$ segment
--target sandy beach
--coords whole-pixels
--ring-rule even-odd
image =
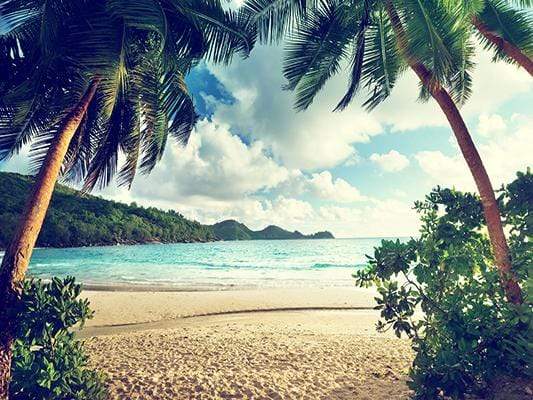
[[[406,376],[412,357],[408,340],[400,340],[389,334],[377,334],[373,327],[379,315],[373,309],[373,292],[357,289],[285,289],[196,292],[174,292],[134,291],[123,288],[104,288],[107,290],[87,290],[82,294],[89,299],[96,314],[79,335],[85,339],[92,364],[107,375],[111,399],[404,399],[410,395],[406,385]]]

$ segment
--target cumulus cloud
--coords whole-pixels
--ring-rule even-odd
[[[267,145],[275,157],[288,167],[309,170],[332,167],[357,156],[353,144],[369,141],[371,137],[382,132],[382,128],[375,118],[359,108],[354,107],[344,112],[333,113],[332,110],[345,89],[345,83],[342,77],[335,79],[320,93],[312,106],[307,111],[296,113],[293,107],[293,93],[282,90],[284,82],[282,74],[282,49],[273,47],[257,47],[249,59],[232,63],[229,67],[209,66],[212,72],[232,94],[236,100],[233,104],[221,104],[214,113],[213,120],[230,122],[234,129],[252,138],[259,139]]]
[[[390,150],[388,153],[382,154],[375,153],[370,156],[370,160],[378,165],[383,171],[388,172],[398,172],[403,170],[408,167],[410,163],[409,159],[404,155],[395,150]]]
[[[497,134],[505,133],[507,126],[502,116],[498,114],[486,114],[484,113],[479,116],[478,120],[477,131],[479,135],[487,137]]]
[[[149,177],[138,177],[133,186],[133,192],[136,196],[169,201],[177,201],[191,197],[201,197],[224,201],[240,199],[245,196],[275,189],[281,195],[295,195],[310,194],[321,199],[342,202],[358,201],[364,199],[357,188],[341,178],[335,179],[329,170],[308,175],[297,169],[290,170],[276,162],[267,154],[261,141],[255,141],[246,145],[240,137],[231,133],[228,127],[203,119],[192,134],[188,144],[185,148],[174,144],[169,146],[162,160]]]
[[[264,153],[262,142],[256,141],[248,146],[237,136],[230,133],[228,127],[204,120],[199,122],[186,147],[182,147],[174,144],[168,147],[160,164],[149,177],[140,177],[134,185],[134,192],[136,196],[172,201],[178,201],[186,197],[199,196],[223,200],[233,200],[258,191],[273,188],[290,177],[289,170],[277,164]]]
[[[308,181],[308,186],[312,194],[319,198],[344,203],[354,202],[364,200],[364,198],[360,193],[358,189],[350,184],[346,181],[340,178],[334,179],[332,175],[329,171],[324,171],[322,172],[313,174],[311,178]]]
[[[491,136],[489,140],[478,145],[478,149],[495,189],[504,183],[508,183],[514,178],[516,171],[524,170],[531,165],[531,139],[533,135],[533,120],[528,116],[514,115],[509,122],[498,115],[491,118],[502,122],[508,128],[496,136]],[[416,160],[434,185],[438,184],[448,186],[453,186],[462,190],[475,191],[475,185],[465,161],[459,152],[453,155],[446,155],[439,151],[422,151],[415,155]]]
[[[130,191],[112,185],[101,193],[106,197],[127,203],[134,201],[144,205],[178,210],[188,217],[209,224],[225,219],[236,219],[244,222],[254,229],[260,229],[269,224],[278,224],[288,229],[310,232],[314,229],[325,229],[319,225],[326,222],[317,219],[317,214],[310,203],[298,198],[303,195],[330,202],[348,203],[365,200],[358,189],[345,180],[333,176],[330,171],[308,174],[296,169],[290,170],[273,160],[265,150],[260,140],[247,144],[238,136],[231,133],[227,126],[208,121],[203,119],[195,129],[186,148],[170,143],[163,158],[149,177],[138,176]]]
[[[357,207],[323,206],[319,208],[318,213],[320,222],[341,237],[412,236],[417,235],[420,225],[417,214],[412,208],[412,204],[408,201],[402,201],[395,199],[390,199],[386,200],[373,200],[365,205]]]
[[[471,189],[472,185],[472,180],[466,164],[458,155],[448,156],[439,151],[421,151],[416,154],[415,157],[420,167],[430,178],[435,184],[465,189],[466,188]]]

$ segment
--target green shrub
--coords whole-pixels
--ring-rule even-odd
[[[74,335],[70,330],[77,324],[82,324],[93,315],[87,300],[78,299],[82,288],[74,282],[74,278],[59,279],[55,278],[50,282],[43,282],[39,280],[29,280],[25,282],[22,299],[17,310],[17,319],[19,327],[14,345],[12,367],[12,380],[10,386],[11,398],[16,400],[97,400],[106,398],[102,374],[91,370],[81,342],[75,339]]]
[[[492,381],[506,376],[531,378],[532,340],[532,316],[528,280],[533,261],[532,241],[533,225],[533,175],[529,172],[519,174],[515,181],[502,190],[499,200],[509,239],[514,269],[527,301],[518,307],[507,302],[500,284],[498,272],[494,266],[479,199],[474,195],[453,190],[437,188],[427,196],[424,202],[416,202],[415,208],[421,216],[422,225],[420,238],[405,242],[384,240],[369,259],[367,268],[354,274],[359,286],[377,285],[379,295],[376,299],[382,318],[377,325],[379,331],[394,330],[397,336],[406,335],[410,338],[416,355],[410,371],[410,386],[414,391],[416,399],[461,398],[468,394],[485,396]]]

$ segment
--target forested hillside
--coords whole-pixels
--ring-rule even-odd
[[[291,232],[276,226],[271,225],[260,231],[253,231],[245,225],[234,220],[228,220],[209,226],[188,220],[175,211],[163,211],[152,207],[148,208],[120,203],[89,195],[82,196],[76,191],[63,185],[56,185],[50,208],[37,243],[41,247],[72,247],[123,244],[151,243],[200,242],[219,240],[258,240],[311,239],[334,238],[330,232],[320,232],[310,235],[305,235],[297,231]],[[11,238],[31,186],[32,178],[24,175],[0,172],[0,248],[5,248]]]
[[[45,222],[37,243],[38,246],[65,247],[99,245],[127,244],[157,242],[182,242],[213,241],[215,237],[211,228],[186,219],[180,214],[174,211],[162,211],[155,208],[147,208],[110,201],[93,196],[81,196],[75,191],[62,185],[57,185]],[[31,183],[31,178],[13,173],[0,173],[0,247],[5,248],[13,234],[19,215],[22,211]]]

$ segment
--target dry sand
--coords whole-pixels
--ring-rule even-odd
[[[354,289],[288,290],[258,290],[215,292],[107,292],[93,291],[84,292],[96,309],[98,315],[80,335],[85,337],[93,364],[107,374],[111,399],[402,399],[407,399],[409,392],[404,381],[412,356],[408,341],[375,332],[374,325],[378,317],[375,311],[362,309],[372,307],[372,293]]]

